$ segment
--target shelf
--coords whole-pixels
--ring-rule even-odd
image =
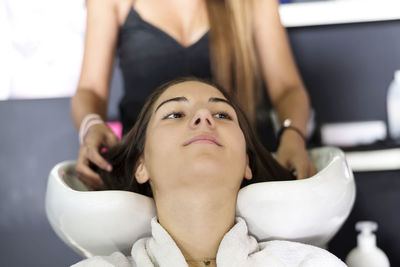
[[[400,170],[400,148],[392,148],[390,149],[385,149],[369,151],[345,152],[346,158],[349,165],[353,171],[358,172],[379,171]]]
[[[400,0],[328,0],[326,1],[316,2],[296,3],[284,4],[280,5],[280,14],[282,23],[286,28],[295,27],[326,25],[352,23],[370,22],[377,21],[400,20]]]

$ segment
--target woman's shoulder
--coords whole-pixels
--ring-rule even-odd
[[[288,266],[310,267],[314,266],[335,267],[344,267],[346,266],[341,260],[331,253],[321,248],[314,246],[296,242],[276,240],[275,241],[271,241],[259,243],[259,251],[260,255],[266,255],[273,256],[277,258]]]
[[[71,266],[72,267],[135,267],[136,265],[132,259],[131,257],[128,257],[124,255],[120,252],[115,252],[109,256],[96,256],[79,262]]]

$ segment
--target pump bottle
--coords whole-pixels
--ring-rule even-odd
[[[350,251],[345,260],[348,267],[391,267],[388,259],[384,252],[376,246],[376,236],[372,233],[377,230],[377,223],[370,221],[361,221],[356,224],[356,230],[361,232],[357,237],[357,247]]]

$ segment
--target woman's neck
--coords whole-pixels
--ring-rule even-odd
[[[235,220],[236,195],[229,192],[227,196],[216,190],[212,192],[187,193],[169,194],[164,197],[159,195],[155,196],[159,222],[172,237],[180,249],[188,263],[199,261],[210,261],[210,264],[215,263],[215,260],[219,245],[224,235],[233,227]]]

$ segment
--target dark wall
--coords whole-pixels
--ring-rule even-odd
[[[43,100],[21,100],[0,102],[0,236],[0,266],[69,266],[80,258],[60,241],[51,228],[45,215],[44,201],[48,175],[51,168],[58,162],[76,158],[78,146],[77,135],[70,118],[69,109],[69,99],[47,99]]]
[[[61,161],[77,159],[79,145],[77,132],[72,122],[70,111],[70,98],[62,98],[58,99],[18,100],[0,101],[0,241],[0,266],[15,267],[30,266],[50,267],[57,266],[68,266],[82,259],[63,243],[56,235],[47,221],[44,204],[48,176],[51,168]],[[108,118],[117,119],[118,107],[117,102],[121,95],[122,84],[120,78],[120,74],[117,70],[111,83],[113,89],[110,98]]]
[[[289,34],[292,47],[299,68],[311,97],[312,104],[316,111],[318,122],[357,121],[368,120],[386,120],[386,92],[395,70],[400,68],[400,21],[390,21],[388,22],[381,22],[293,28],[289,29]]]
[[[67,266],[79,260],[79,257],[61,242],[49,226],[44,209],[44,200],[48,174],[51,168],[60,161],[76,158],[78,149],[77,134],[70,117],[69,99],[22,100],[4,101],[0,102],[0,240],[0,266]],[[290,37],[297,60],[317,113],[318,122],[350,121],[355,120],[385,119],[385,109],[384,105],[386,90],[395,69],[400,69],[400,21],[331,26],[296,28],[289,30]],[[357,188],[358,192],[355,208],[349,220],[331,244],[332,251],[342,258],[355,245],[354,222],[361,219],[371,219],[379,222],[378,242],[389,254],[393,266],[400,265],[399,256],[394,253],[399,250],[400,238],[398,234],[399,216],[396,212],[399,201],[400,190],[399,173],[382,173],[356,174]],[[121,93],[120,73],[115,73],[112,85],[112,94],[110,118],[115,119],[117,115],[117,102]]]

